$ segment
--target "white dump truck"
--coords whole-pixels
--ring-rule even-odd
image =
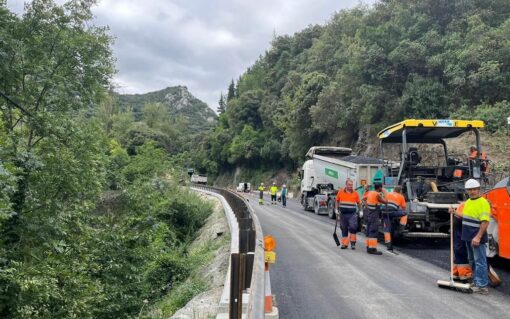
[[[204,175],[194,174],[192,175],[191,176],[191,183],[202,184],[206,185],[207,183],[207,176]]]
[[[335,218],[335,198],[339,187],[344,187],[346,180],[349,178],[354,181],[354,188],[362,194],[362,186],[371,182],[376,173],[381,167],[383,163],[381,160],[369,157],[352,155],[352,149],[343,147],[323,146],[314,146],[306,153],[306,160],[302,167],[299,175],[301,179],[301,203],[305,210],[312,210],[317,214],[328,214],[330,218]]]

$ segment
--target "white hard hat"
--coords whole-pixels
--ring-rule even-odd
[[[470,179],[466,181],[465,185],[465,189],[469,189],[480,188],[480,184],[477,180],[473,179]]]
[[[277,183],[273,182],[273,186],[274,185]]]
[[[264,185],[264,183],[260,183],[260,185]]]
[[[286,187],[286,185],[284,183],[282,187]]]

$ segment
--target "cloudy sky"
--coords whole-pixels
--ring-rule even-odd
[[[115,38],[114,53],[116,55],[118,72],[114,79],[120,93],[143,93],[162,89],[168,86],[186,85],[191,93],[208,104],[212,109],[216,109],[220,93],[225,92],[231,79],[236,79],[262,54],[269,48],[273,35],[292,34],[311,24],[325,24],[335,11],[345,8],[350,8],[359,4],[360,0],[100,0],[98,6],[93,9],[97,25],[109,25],[112,34]],[[24,0],[6,0],[10,9],[18,13],[22,12]],[[376,0],[364,0],[363,3],[370,4]]]

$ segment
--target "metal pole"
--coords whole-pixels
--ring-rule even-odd
[[[230,293],[229,314],[229,319],[236,319],[241,318],[242,313],[239,312],[239,303],[242,307],[242,302],[239,294],[240,276],[239,278],[240,255],[237,253],[233,253],[231,256]]]

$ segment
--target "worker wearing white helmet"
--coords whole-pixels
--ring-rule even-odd
[[[274,181],[271,187],[270,186],[271,200],[271,204],[276,205],[277,203],[277,195],[278,187],[277,187],[275,182]]]
[[[462,228],[462,235],[461,239],[466,242],[468,257],[470,263],[473,271],[473,285],[472,289],[474,293],[488,294],[488,283],[489,285],[487,258],[486,255],[486,246],[488,241],[487,230],[489,224],[491,208],[489,203],[485,198],[481,197],[480,183],[474,179],[469,179],[465,184],[465,188],[470,198],[465,203],[463,211]]]

